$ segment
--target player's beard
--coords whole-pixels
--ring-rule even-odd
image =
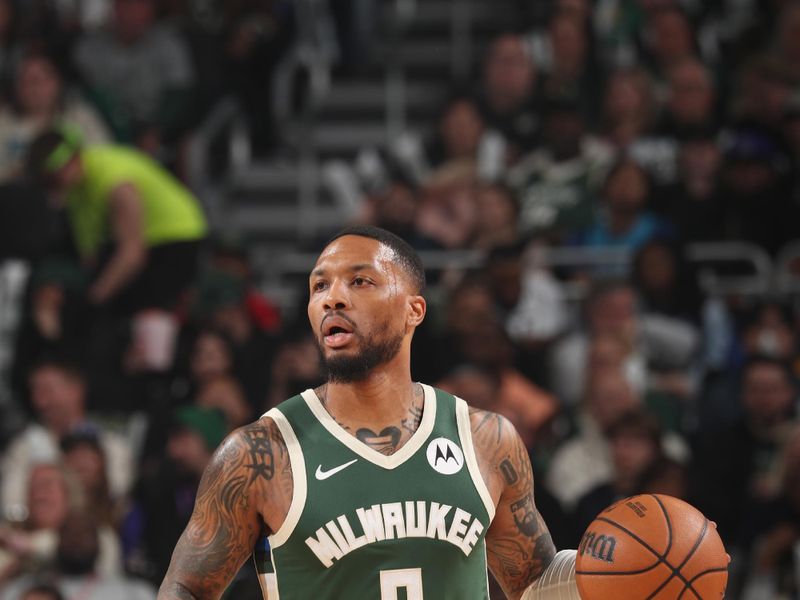
[[[373,334],[368,337],[361,336],[358,332],[353,333],[361,345],[356,354],[335,354],[331,356],[326,356],[324,346],[317,339],[317,346],[330,383],[352,383],[365,380],[375,368],[390,361],[399,353],[404,337],[402,333],[394,334],[388,334],[379,339]]]

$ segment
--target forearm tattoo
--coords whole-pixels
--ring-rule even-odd
[[[555,551],[550,534],[535,505],[533,489],[533,476],[527,451],[510,423],[504,417],[482,411],[473,411],[472,417],[474,441],[477,449],[486,457],[486,464],[493,465],[504,486],[493,524],[487,536],[487,556],[491,570],[509,596],[516,597],[538,578],[554,557]]]

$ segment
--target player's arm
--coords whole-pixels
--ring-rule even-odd
[[[513,600],[555,597],[579,599],[574,583],[574,568],[566,567],[571,571],[568,594],[562,596],[550,595],[556,589],[563,591],[560,581],[552,588],[545,589],[544,582],[549,584],[554,566],[563,571],[564,554],[560,553],[556,562],[556,550],[548,529],[535,504],[533,488],[533,474],[527,450],[512,424],[502,416],[490,412],[472,409],[470,414],[475,448],[481,471],[496,503],[496,513],[486,538],[488,565],[507,597]]]
[[[201,480],[193,514],[174,551],[169,569],[159,591],[158,600],[215,600],[219,598],[233,577],[251,554],[264,525],[260,509],[272,505],[270,495],[280,496],[282,492],[277,482],[288,463],[285,445],[276,426],[270,420],[262,419],[231,434],[216,451]]]

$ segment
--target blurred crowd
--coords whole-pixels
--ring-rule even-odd
[[[689,500],[714,520],[732,558],[730,597],[748,600],[796,598],[800,590],[800,422],[796,411],[800,370],[800,305],[789,295],[755,295],[745,290],[710,294],[686,248],[696,242],[748,242],[774,257],[800,234],[800,4],[789,0],[555,0],[518,3],[519,30],[496,35],[481,57],[471,82],[458,82],[429,131],[407,131],[383,148],[364,148],[352,165],[359,211],[354,220],[387,228],[423,251],[477,250],[481,263],[429,272],[429,315],[414,339],[413,376],[510,418],[529,448],[536,475],[536,498],[558,547],[574,547],[596,513],[616,499],[638,493],[666,493]],[[0,259],[23,256],[31,266],[17,327],[3,383],[14,399],[0,420],[0,600],[153,598],[178,537],[189,518],[202,471],[225,434],[325,378],[302,305],[288,315],[263,293],[245,243],[210,233],[195,193],[183,184],[188,136],[222,95],[235,94],[248,112],[255,148],[269,149],[280,138],[270,117],[269,72],[291,44],[295,27],[293,3],[279,0],[195,1],[187,0],[0,0]],[[554,267],[542,258],[549,247],[626,252],[631,261]],[[342,39],[343,77],[357,74],[365,39]],[[260,598],[253,568],[242,569],[231,597]],[[342,2],[347,17],[361,5]]]

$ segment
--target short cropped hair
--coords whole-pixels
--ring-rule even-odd
[[[339,238],[349,235],[363,237],[375,240],[393,251],[399,263],[409,276],[418,294],[423,292],[426,285],[425,270],[421,259],[411,245],[397,235],[379,227],[364,225],[357,225],[344,228],[331,237],[327,242],[326,247]]]

